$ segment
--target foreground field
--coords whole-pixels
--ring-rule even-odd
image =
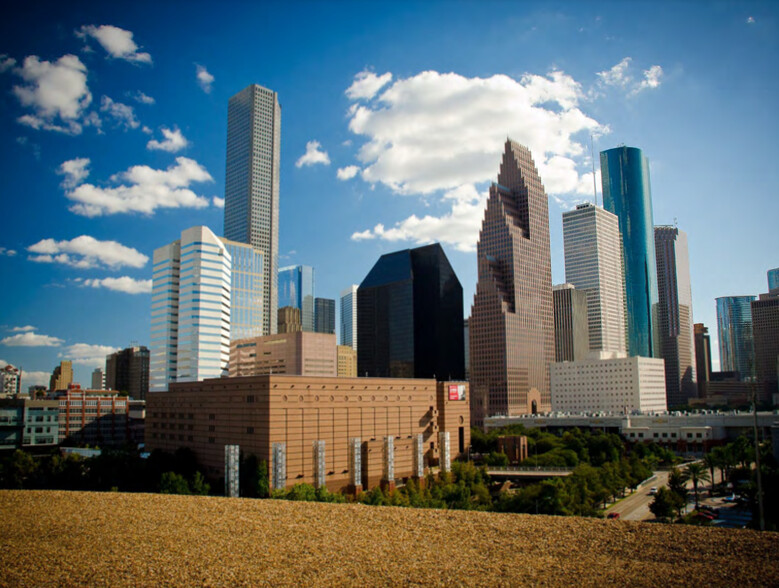
[[[62,585],[305,585],[395,585],[399,584],[478,585],[712,585],[716,586],[779,585],[779,538],[778,534],[574,518],[409,509],[245,499],[138,494],[38,491],[0,491],[0,571],[0,585],[19,586]]]

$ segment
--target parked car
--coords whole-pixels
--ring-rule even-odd
[[[620,518],[620,514],[616,512],[612,512],[607,515],[607,519],[618,519]]]
[[[656,495],[658,490],[657,487],[651,487],[649,491],[649,495],[652,496]]]

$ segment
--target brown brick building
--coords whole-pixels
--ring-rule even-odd
[[[229,373],[231,377],[267,374],[280,374],[318,376],[337,376],[337,367],[336,336],[332,334],[305,332],[299,331],[251,338],[234,340],[230,345]]]
[[[407,478],[438,464],[442,453],[440,433],[448,433],[450,458],[454,459],[467,451],[470,444],[470,426],[467,382],[437,382],[433,380],[288,376],[274,375],[215,379],[198,382],[171,384],[169,391],[150,394],[147,404],[146,443],[148,450],[159,449],[172,452],[181,447],[191,448],[210,476],[224,475],[225,445],[239,445],[244,455],[253,454],[268,463],[272,486],[289,487],[297,483],[323,484],[331,491],[348,491],[353,484],[369,490],[386,480],[389,461],[391,482]],[[423,458],[417,468],[418,454]]]

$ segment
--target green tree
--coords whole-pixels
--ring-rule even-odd
[[[711,485],[710,490],[710,494],[712,497],[714,493],[715,479],[715,469],[719,466],[719,462],[717,457],[715,453],[709,452],[704,456],[703,460],[703,464],[709,469],[710,473],[710,477]]]
[[[679,515],[686,504],[688,495],[686,484],[687,479],[684,472],[683,472],[677,468],[673,468],[669,474],[668,479],[668,487],[671,492],[678,496],[680,505],[679,508]]]
[[[656,518],[663,520],[669,519],[673,516],[674,512],[679,512],[684,505],[684,501],[674,492],[663,486],[658,491],[649,507],[650,511],[654,514]]]
[[[185,478],[181,475],[171,471],[162,474],[159,486],[159,492],[163,494],[173,494],[190,495],[190,488]]]
[[[267,498],[270,494],[269,480],[267,463],[258,459],[256,455],[250,453],[243,461],[240,468],[241,486],[241,496],[252,498]]]
[[[509,465],[509,460],[508,456],[504,453],[500,452],[492,451],[484,459],[484,463],[489,466],[504,467]]]
[[[686,478],[690,480],[693,484],[694,497],[695,501],[695,509],[697,510],[699,506],[699,496],[698,487],[699,483],[709,481],[709,475],[706,470],[706,466],[699,462],[693,462],[688,465],[686,471]]]
[[[192,481],[190,485],[191,489],[191,494],[196,495],[208,495],[210,491],[210,485],[206,482],[202,472],[196,471],[193,477]]]

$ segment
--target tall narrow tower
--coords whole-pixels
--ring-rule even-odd
[[[263,256],[263,299],[263,334],[274,334],[277,330],[277,290],[279,203],[281,109],[276,92],[254,84],[230,98],[228,106],[228,121],[224,220],[224,236],[229,240],[251,244]]]
[[[471,422],[476,426],[483,426],[485,416],[504,414],[513,415],[551,410],[549,366],[554,360],[554,329],[548,211],[548,200],[530,151],[525,147],[507,139],[497,184],[492,184],[477,247],[478,265],[478,280],[469,326],[471,399]]]

